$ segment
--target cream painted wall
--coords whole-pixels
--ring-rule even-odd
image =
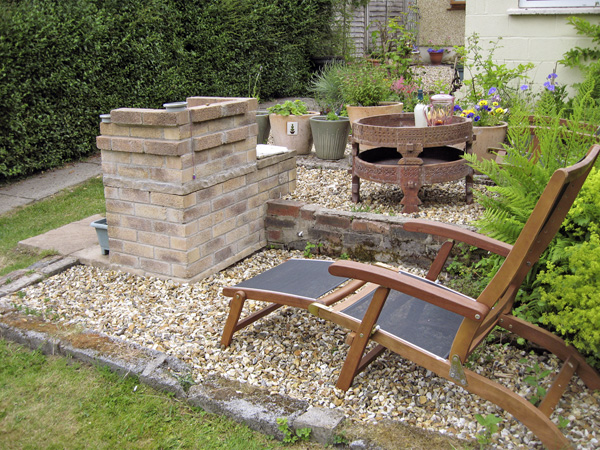
[[[494,41],[501,35],[500,47],[494,54],[494,59],[499,62],[504,62],[511,68],[520,63],[533,62],[536,67],[529,73],[536,89],[540,89],[554,68],[557,61],[561,59],[566,51],[576,46],[590,46],[591,40],[577,35],[573,27],[567,24],[567,18],[582,10],[577,8],[531,9],[527,10],[519,9],[517,0],[466,0],[465,37],[477,32],[480,37],[480,45],[485,48],[490,48],[489,41]],[[578,70],[566,68],[559,64],[557,68],[557,83],[569,85],[581,81],[582,77]],[[594,14],[578,14],[592,23],[600,23],[600,8],[585,8]]]

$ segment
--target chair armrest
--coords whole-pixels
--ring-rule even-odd
[[[509,254],[513,247],[512,245],[466,229],[453,225],[433,221],[414,219],[405,222],[403,226],[406,231],[424,233],[430,234],[450,239],[457,240],[484,250],[492,252],[501,256],[505,257]]]
[[[489,307],[471,298],[425,280],[417,278],[398,272],[394,272],[388,269],[352,261],[337,261],[329,267],[329,271],[332,275],[341,276],[362,280],[392,289],[420,299],[473,320],[480,321],[489,313]]]

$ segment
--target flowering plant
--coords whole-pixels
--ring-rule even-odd
[[[446,40],[441,44],[434,44],[431,40],[428,42],[430,46],[427,51],[430,53],[442,53],[448,45]]]
[[[488,90],[488,98],[480,99],[474,107],[468,109],[464,109],[458,105],[455,105],[454,109],[455,113],[461,117],[472,118],[474,126],[495,126],[500,124],[504,120],[508,110],[504,108],[500,105],[500,98],[497,94],[497,89],[493,87]]]

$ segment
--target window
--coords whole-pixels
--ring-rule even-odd
[[[450,10],[465,10],[466,0],[450,0]]]
[[[540,7],[544,8],[561,7],[591,7],[600,6],[600,0],[519,0],[519,7],[524,8],[533,8]]]

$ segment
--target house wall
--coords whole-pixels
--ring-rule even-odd
[[[430,40],[434,44],[463,45],[465,34],[465,10],[450,9],[450,0],[418,0],[417,4],[420,16],[418,45],[427,48],[430,44]]]
[[[529,74],[536,89],[540,89],[550,73],[566,51],[576,46],[589,46],[592,40],[577,35],[573,27],[567,23],[567,18],[577,12],[592,23],[600,23],[600,8],[571,8],[519,9],[518,0],[479,0],[466,2],[465,37],[477,33],[480,37],[480,44],[484,49],[490,47],[489,41],[496,41],[498,36],[502,36],[501,47],[494,54],[494,60],[504,61],[508,67],[514,67],[520,63],[534,62],[535,67]],[[581,81],[582,77],[579,70],[566,68],[558,64],[557,71],[557,83],[569,85]],[[592,14],[581,14],[581,12],[595,12]]]

